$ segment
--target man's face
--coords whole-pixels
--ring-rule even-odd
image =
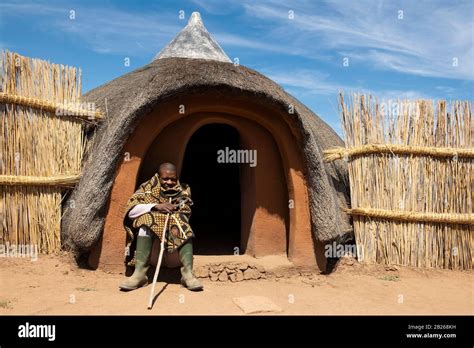
[[[173,187],[177,184],[177,176],[176,171],[167,169],[164,169],[159,172],[160,182],[162,186],[166,189]]]

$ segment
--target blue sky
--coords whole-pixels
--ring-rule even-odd
[[[321,117],[340,133],[337,99],[338,91],[370,93],[384,99],[411,98],[473,99],[474,75],[474,16],[473,1],[284,1],[278,0],[256,1],[245,0],[231,1],[204,0],[182,1],[61,1],[36,2],[4,0],[0,5],[0,47],[28,56],[79,67],[83,69],[83,93],[146,64],[185,26],[192,11],[199,11],[207,28],[231,59],[238,58],[241,64],[265,74],[277,82]],[[130,67],[124,64],[126,58],[130,58]],[[180,11],[184,11],[184,19],[180,19]]]

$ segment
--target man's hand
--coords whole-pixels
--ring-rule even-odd
[[[163,213],[171,213],[176,210],[177,207],[173,204],[166,202],[167,203],[156,204],[153,208],[153,209]]]

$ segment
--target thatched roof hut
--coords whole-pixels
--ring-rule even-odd
[[[201,232],[217,228],[217,233],[200,240],[202,244],[216,241],[239,223],[239,251],[257,256],[286,253],[290,260],[298,264],[316,264],[324,268],[318,252],[323,244],[351,233],[349,218],[341,209],[349,204],[348,172],[342,161],[324,164],[322,150],[336,146],[343,146],[343,141],[329,126],[310,110],[286,92],[276,83],[254,70],[223,61],[221,52],[205,50],[191,58],[182,57],[193,48],[188,44],[186,51],[176,47],[166,48],[161,52],[174,52],[177,56],[159,55],[149,64],[90,91],[83,97],[107,112],[106,120],[99,128],[84,166],[83,175],[69,200],[62,222],[63,241],[80,252],[94,251],[95,259],[106,268],[117,270],[121,266],[125,236],[121,225],[126,201],[140,183],[153,175],[161,161],[173,161],[190,183],[196,203],[196,224],[202,223]],[[237,134],[237,147],[257,150],[258,162],[255,168],[245,164],[234,165],[238,171],[219,172],[219,166],[213,167],[210,180],[199,182],[205,155],[197,162],[195,157],[206,152],[192,149],[202,146],[208,149],[214,139],[222,149],[233,134]],[[229,212],[216,212],[234,201],[233,209],[238,216],[234,219]],[[192,22],[202,31],[200,18],[193,14]],[[209,206],[206,196],[223,197]],[[200,231],[195,230],[199,244]],[[199,38],[193,43],[201,47]],[[174,44],[182,45],[178,39]],[[217,218],[226,215],[221,221]]]

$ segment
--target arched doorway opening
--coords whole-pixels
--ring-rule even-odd
[[[226,124],[207,124],[198,129],[192,136],[188,142],[182,164],[181,181],[190,185],[194,204],[192,208],[191,225],[196,236],[194,246],[195,254],[216,255],[232,254],[235,247],[241,247],[241,198],[239,164],[235,163],[218,163],[217,158],[218,151],[226,148],[238,150],[240,146],[239,132],[233,127]]]
[[[289,249],[290,213],[288,206],[288,189],[280,153],[277,145],[271,134],[259,124],[236,115],[206,112],[193,114],[174,122],[163,129],[148,147],[138,174],[137,185],[151,177],[158,169],[159,163],[170,162],[177,164],[181,181],[190,185],[194,202],[191,225],[196,233],[196,254],[215,255],[247,254],[258,257],[269,255],[287,255]],[[253,153],[254,161],[250,158],[244,163],[217,163],[217,150],[242,150],[249,154]],[[209,167],[215,172],[211,179],[216,181],[212,187],[206,188],[209,179],[206,175],[205,167]]]

